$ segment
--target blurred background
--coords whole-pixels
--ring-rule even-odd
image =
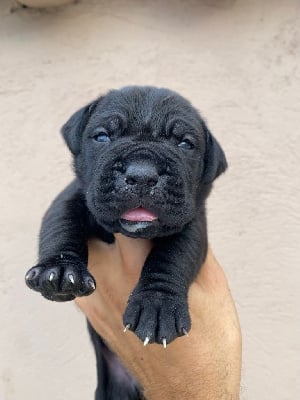
[[[96,385],[95,359],[86,330],[85,319],[72,303],[63,304],[51,303],[25,287],[24,274],[36,261],[38,232],[42,216],[52,199],[72,178],[70,155],[59,134],[60,127],[75,110],[107,90],[131,84],[164,86],[177,91],[188,98],[200,111],[227,154],[230,168],[217,182],[208,202],[209,235],[211,245],[227,274],[240,317],[243,334],[243,369],[242,400],[295,400],[300,394],[300,321],[299,317],[300,251],[300,199],[299,188],[300,164],[299,160],[300,144],[300,4],[298,0],[176,0],[172,1],[154,0],[84,0],[58,8],[38,9],[12,7],[12,1],[2,0],[0,10],[0,100],[1,104],[0,163],[1,200],[0,247],[0,400],[71,400],[92,399]]]

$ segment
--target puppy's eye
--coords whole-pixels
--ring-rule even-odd
[[[98,142],[110,142],[110,139],[108,135],[106,134],[98,134],[94,136],[93,135],[93,139]]]
[[[93,137],[93,139],[97,142],[110,142],[111,140],[107,132],[103,129],[102,131],[102,129],[98,131]]]
[[[181,141],[178,145],[178,147],[179,147],[186,150],[190,150],[194,148],[194,144],[188,139],[185,139]]]

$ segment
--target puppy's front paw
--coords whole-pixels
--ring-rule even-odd
[[[47,299],[60,302],[73,300],[75,297],[82,296],[86,296],[90,294],[95,290],[96,286],[94,279],[89,273],[85,265],[81,260],[74,257],[63,256],[54,258],[44,263],[34,266],[26,273],[25,280],[28,287],[41,293]]]
[[[155,342],[161,344],[165,347],[169,343],[179,336],[186,335],[190,329],[191,324],[186,297],[181,297],[166,295],[160,292],[150,291],[145,290],[131,296],[128,303],[127,308],[123,317],[123,322],[126,330],[131,330],[146,344]]]

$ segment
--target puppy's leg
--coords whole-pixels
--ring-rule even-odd
[[[203,211],[197,221],[191,222],[181,233],[168,237],[154,240],[154,246],[144,265],[139,282],[130,297],[123,319],[124,325],[128,327],[146,344],[154,342],[166,345],[177,337],[187,334],[191,326],[187,299],[189,286],[197,274],[205,258],[207,251],[207,239],[205,215]]]
[[[39,261],[37,265],[29,270],[26,275],[26,283],[32,289],[41,293],[45,298],[56,301],[65,301],[72,300],[77,296],[88,295],[94,291],[95,287],[95,282],[93,278],[87,270],[87,261],[88,251],[87,247],[88,227],[88,211],[84,199],[77,181],[75,180],[59,195],[50,207],[43,220],[40,234],[39,253]]]
[[[92,342],[96,353],[98,386],[95,395],[95,400],[140,400],[144,399],[141,389],[137,382],[125,369],[115,354],[110,350],[102,339],[88,322],[88,327]]]

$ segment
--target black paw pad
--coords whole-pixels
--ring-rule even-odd
[[[143,341],[145,346],[149,343],[157,343],[161,344],[165,347],[169,343],[179,336],[186,335],[190,329],[191,325],[187,302],[186,298],[177,297],[151,291],[145,291],[132,295],[129,300],[127,308],[123,317],[123,322],[126,330],[131,330]]]
[[[96,286],[94,279],[82,262],[73,258],[65,258],[61,259],[57,258],[35,266],[26,273],[25,280],[28,287],[41,293],[47,299],[55,301],[67,301],[72,300],[76,297],[81,296],[86,296],[90,294],[95,290]]]

